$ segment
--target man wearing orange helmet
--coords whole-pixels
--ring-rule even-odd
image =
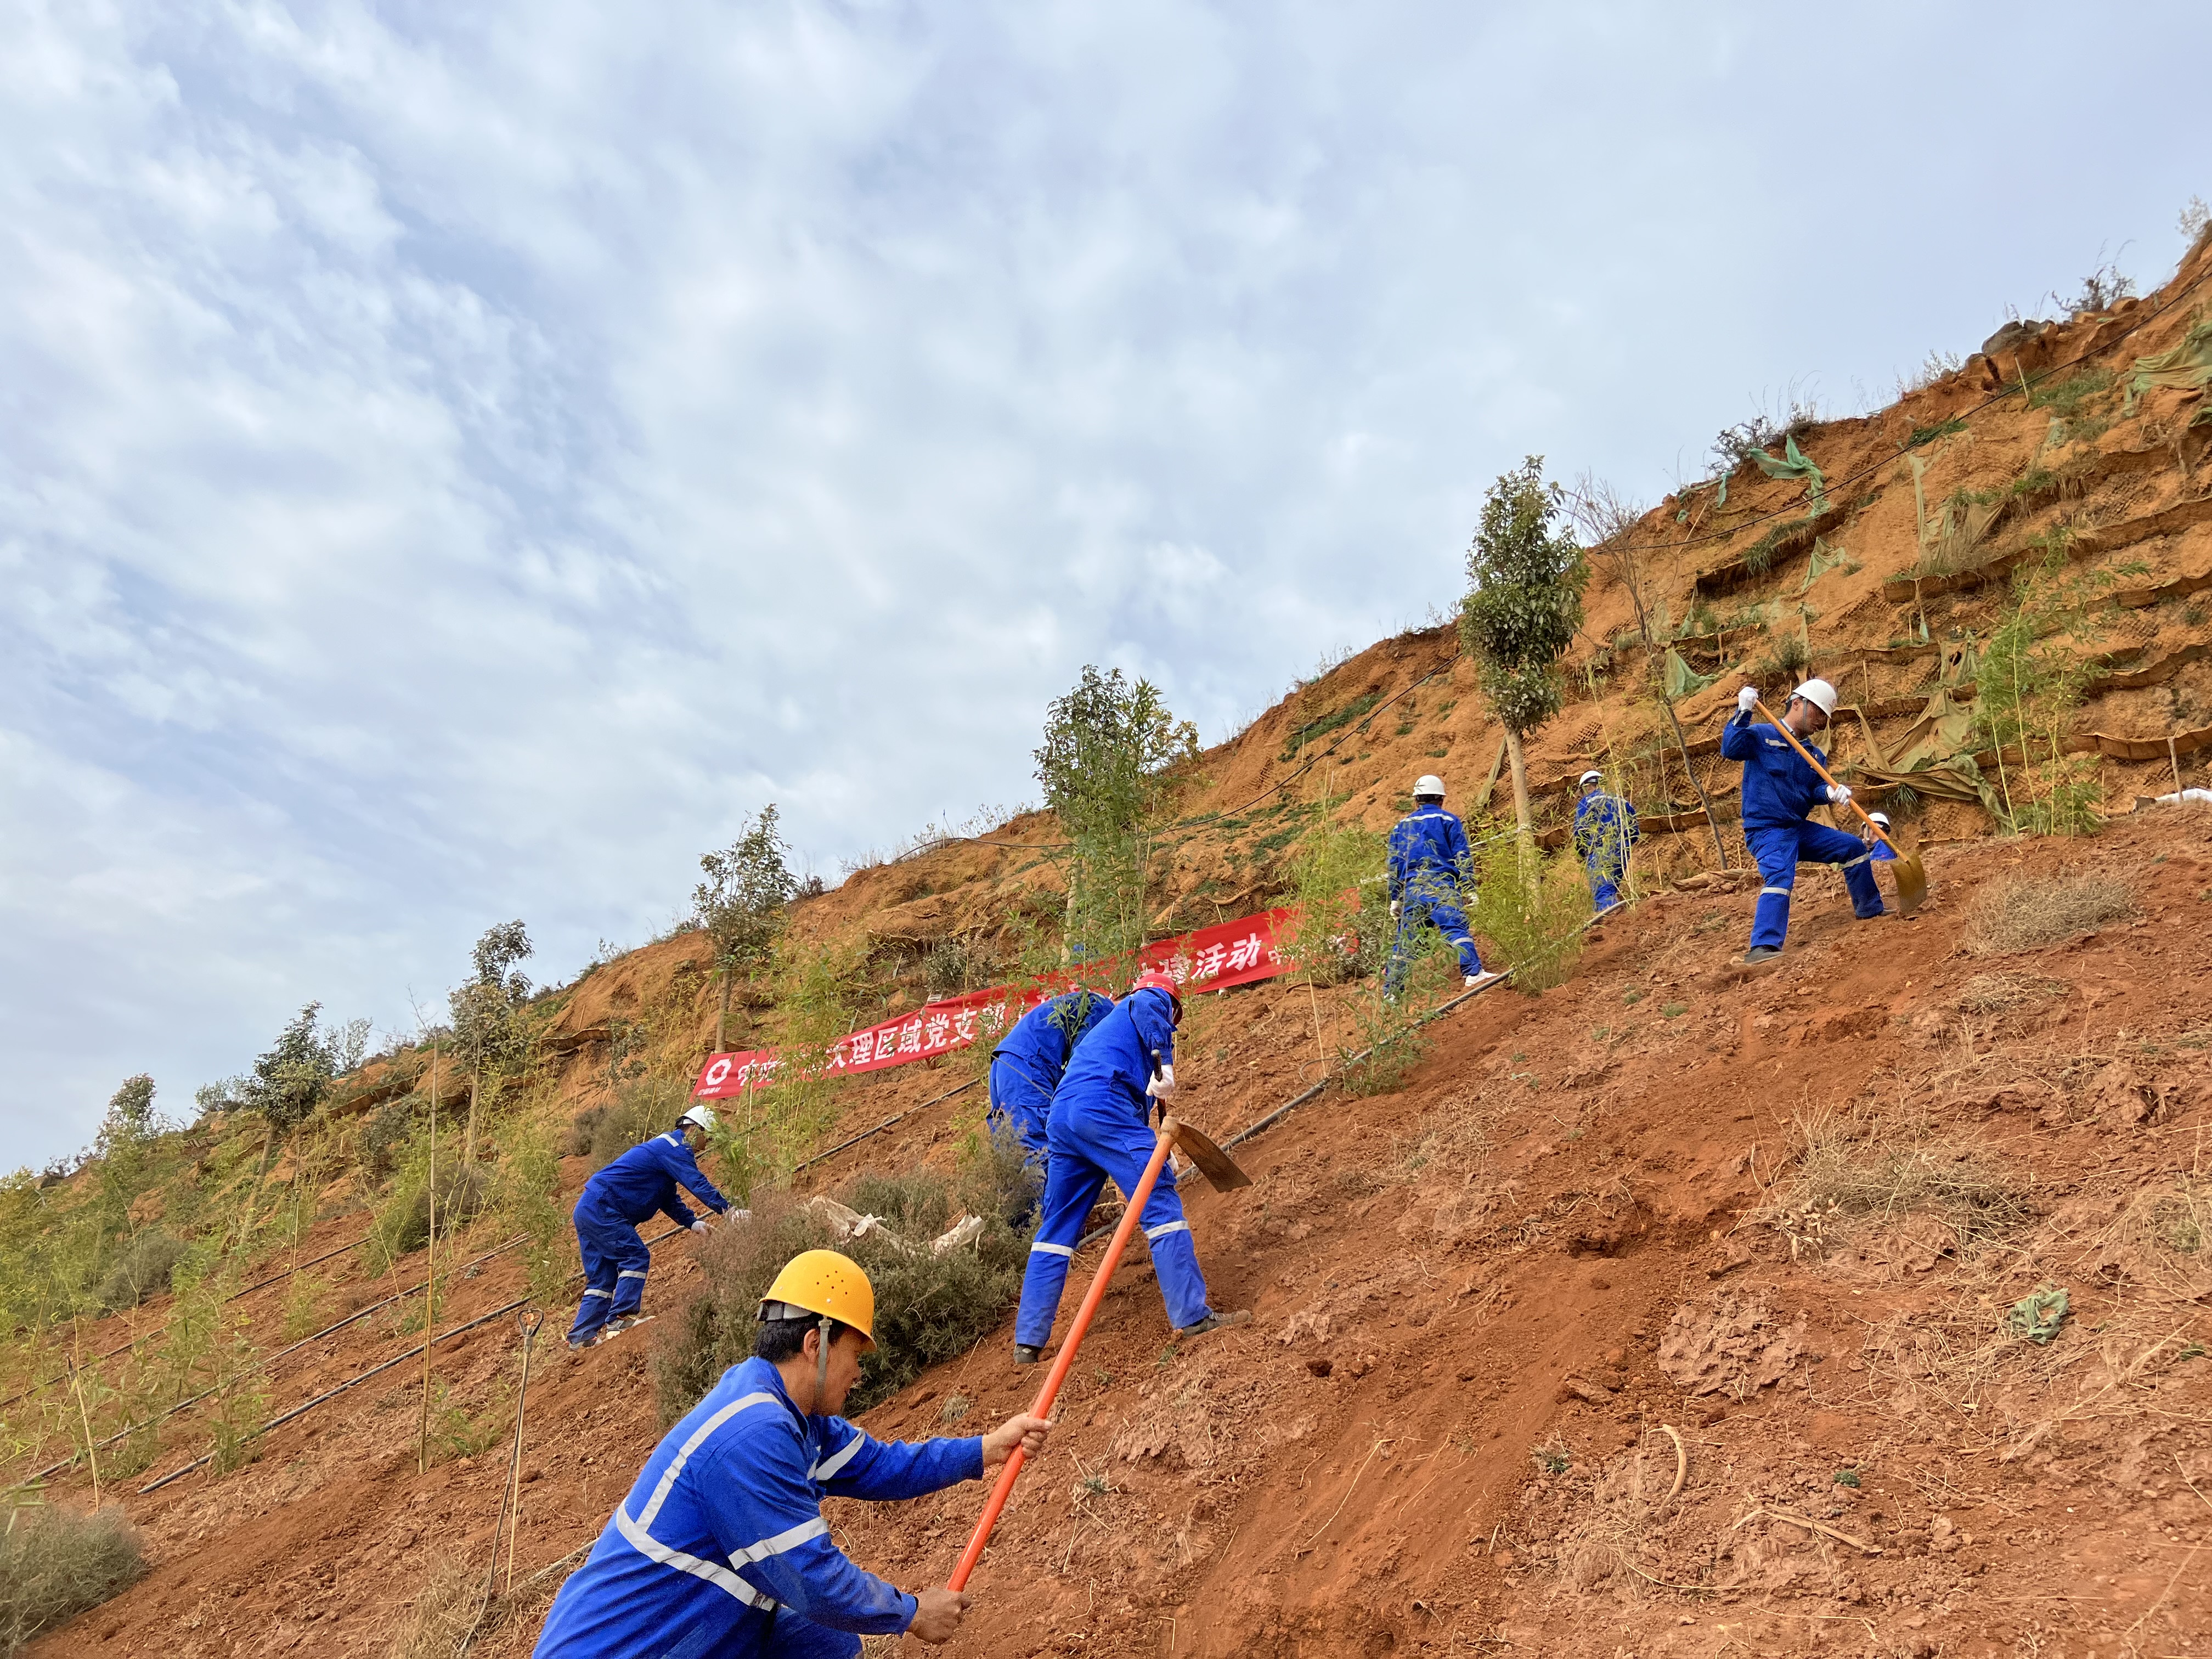
[[[1153,1149],[1154,1137],[1146,1126],[1151,1109],[1175,1094],[1173,1035],[1182,1010],[1174,981],[1167,974],[1147,972],[1075,1051],[1054,1096],[1047,1130],[1050,1155],[1040,1223],[1028,1260],[1016,1330],[1016,1362],[1035,1364],[1052,1329],[1073,1255],[1091,1209],[1109,1176],[1127,1197],[1135,1189]],[[1140,1218],[1161,1291],[1177,1336],[1194,1336],[1249,1320],[1249,1312],[1213,1312],[1170,1168],[1163,1168]]]
[[[893,1501],[925,1495],[998,1467],[1018,1443],[1028,1455],[1042,1449],[1051,1423],[1020,1413],[986,1436],[912,1443],[878,1442],[837,1415],[859,1375],[861,1355],[872,1346],[873,1287],[859,1265],[833,1250],[810,1250],[789,1261],[763,1297],[754,1357],[732,1368],[661,1441],[583,1565],[562,1586],[535,1649],[536,1659],[659,1659],[671,1655],[714,1655],[716,1659],[852,1659],[862,1651],[859,1634],[907,1632],[933,1644],[951,1639],[971,1601],[967,1593],[934,1587],[910,1595],[858,1567],[836,1547],[819,1508],[827,1495]]]

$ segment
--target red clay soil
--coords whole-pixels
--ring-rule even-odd
[[[1497,990],[1431,1027],[1435,1046],[1401,1092],[1358,1099],[1333,1091],[1240,1151],[1254,1187],[1190,1200],[1217,1304],[1254,1309],[1252,1326],[1175,1349],[1146,1264],[1125,1265],[1073,1375],[1053,1444],[1028,1472],[975,1580],[976,1611],[949,1651],[981,1656],[1529,1651],[1567,1655],[1814,1651],[1975,1655],[2212,1652],[2212,1271],[2195,1218],[2212,1213],[2212,1171],[2199,1153],[2212,1103],[2201,953],[2212,878],[2212,817],[2161,809],[2085,842],[1986,842],[1930,850],[1934,897],[1917,919],[1854,923],[1838,884],[1808,879],[1781,969],[1741,970],[1749,891],[1671,892],[1604,925],[1569,983],[1534,999]],[[276,1433],[251,1468],[125,1500],[153,1542],[149,1579],[33,1650],[173,1655],[374,1654],[441,1563],[486,1565],[506,1447],[415,1472],[418,1374],[404,1366]],[[656,1441],[646,1328],[577,1358],[543,1342],[531,1393],[518,1579],[591,1540]],[[1182,1046],[1194,1120],[1226,1133],[1294,1093],[1316,1051],[1306,992],[1279,985],[1198,1000]],[[2075,869],[2123,880],[2136,912],[2085,937],[2011,955],[1973,956],[1965,945],[1971,901],[2000,878],[2049,885]],[[831,1504],[838,1540],[863,1564],[911,1588],[942,1581],[983,1498],[972,1485],[905,1505]],[[996,1421],[1031,1392],[1005,1328],[868,1416],[878,1436],[917,1437]],[[502,1321],[439,1353],[453,1398],[488,1409],[511,1382],[516,1339]],[[281,1407],[405,1346],[399,1335],[357,1328],[278,1380]],[[1905,1194],[1894,1213],[1818,1201],[1808,1137]],[[2041,1347],[2003,1330],[2012,1304],[2048,1283],[2071,1297],[2058,1337]],[[908,1120],[871,1146],[883,1165],[922,1158],[951,1133],[951,1104]],[[526,1653],[556,1574],[526,1592],[472,1651]],[[520,1292],[504,1259],[454,1291],[449,1322]],[[672,1308],[693,1273],[682,1241],[661,1248],[651,1304]],[[864,1095],[846,1115],[857,1127],[888,1109]]]

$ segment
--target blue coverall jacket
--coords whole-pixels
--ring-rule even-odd
[[[1015,1339],[1018,1344],[1042,1348],[1049,1336],[1081,1226],[1109,1177],[1127,1195],[1133,1192],[1155,1145],[1146,1090],[1158,1066],[1173,1065],[1174,1018],[1168,994],[1149,987],[1132,993],[1082,1043],[1071,1060],[1053,1102],[1048,1131],[1051,1152],[1039,1226],[1027,1261]],[[1170,1322],[1178,1329],[1197,1323],[1208,1313],[1206,1286],[1170,1168],[1163,1168],[1140,1218]]]
[[[1047,1124],[1053,1097],[1079,1044],[1114,1012],[1114,1000],[1099,993],[1079,990],[1045,1000],[1019,1019],[994,1051],[989,1081],[991,1110],[1010,1119],[1024,1149],[1041,1164],[1047,1157]]]
[[[727,1201],[702,1172],[681,1129],[656,1137],[623,1153],[588,1181],[573,1213],[586,1287],[568,1338],[573,1345],[591,1340],[611,1319],[626,1317],[639,1311],[651,1255],[637,1231],[637,1224],[660,1212],[687,1229],[697,1219],[677,1193],[680,1183],[718,1214],[727,1209]]]
[[[1754,911],[1751,948],[1780,947],[1784,942],[1796,868],[1801,862],[1840,864],[1856,915],[1863,921],[1883,915],[1884,905],[1869,863],[1867,847],[1858,837],[1808,820],[1812,807],[1826,800],[1826,787],[1817,773],[1771,724],[1753,723],[1747,711],[1732,718],[1723,731],[1722,756],[1743,763],[1742,815],[1747,844],[1759,868],[1764,884]],[[1808,743],[1808,750],[1826,764],[1826,752]]]
[[[980,1439],[881,1443],[842,1418],[803,1415],[790,1398],[775,1366],[756,1357],[733,1367],[661,1441],[581,1567],[561,1587],[535,1650],[536,1659],[749,1659],[757,1656],[857,1656],[858,1635],[903,1632],[916,1613],[916,1599],[854,1565],[833,1543],[820,1504],[828,1495],[892,1501],[925,1495],[984,1472]]]
[[[1455,949],[1463,974],[1474,975],[1484,971],[1465,914],[1462,883],[1470,874],[1471,848],[1461,818],[1439,805],[1422,805],[1395,825],[1389,837],[1387,865],[1389,896],[1402,907],[1384,980],[1386,989],[1394,995],[1402,984],[1409,955],[1409,943],[1421,922],[1427,921]]]

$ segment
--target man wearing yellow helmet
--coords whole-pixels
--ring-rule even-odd
[[[656,1659],[677,1654],[727,1659],[850,1659],[860,1652],[860,1634],[909,1632],[933,1644],[950,1639],[970,1604],[968,1594],[936,1587],[909,1595],[856,1566],[834,1544],[819,1508],[827,1495],[893,1501],[925,1495],[999,1466],[1018,1443],[1032,1456],[1043,1447],[1050,1422],[1020,1413],[986,1436],[913,1443],[878,1442],[837,1415],[859,1375],[861,1355],[872,1347],[873,1287],[859,1265],[835,1251],[808,1250],[787,1263],[763,1298],[753,1358],[732,1367],[662,1440],[582,1566],[561,1588],[535,1650],[536,1659]]]

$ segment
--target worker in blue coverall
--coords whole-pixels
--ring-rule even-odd
[[[1432,926],[1456,951],[1466,987],[1475,988],[1501,976],[1484,969],[1466,917],[1462,884],[1468,876],[1472,852],[1461,819],[1443,807],[1445,790],[1440,777],[1427,774],[1416,781],[1413,790],[1414,811],[1393,828],[1388,848],[1388,889],[1395,928],[1390,959],[1385,973],[1384,993],[1394,999],[1402,988],[1414,941],[1424,921]]]
[[[718,1216],[728,1211],[727,1200],[699,1170],[690,1134],[703,1136],[715,1123],[710,1109],[694,1103],[679,1117],[673,1130],[642,1143],[621,1155],[589,1179],[573,1212],[586,1287],[567,1341],[570,1350],[580,1350],[637,1323],[651,1255],[637,1228],[658,1212],[680,1225],[702,1235],[709,1224],[690,1210],[677,1194],[680,1183]]]
[[[762,1302],[754,1357],[726,1370],[712,1389],[663,1437],[580,1568],[562,1584],[534,1650],[538,1659],[849,1659],[861,1652],[860,1634],[909,1633],[931,1644],[950,1640],[971,1602],[968,1593],[935,1587],[911,1595],[858,1567],[836,1547],[820,1507],[830,1495],[891,1502],[928,1494],[1000,1465],[1018,1443],[1031,1456],[1042,1449],[1051,1422],[1021,1413],[983,1437],[882,1443],[838,1416],[872,1341],[873,1288],[859,1266],[836,1252],[814,1249],[788,1262]]]
[[[1769,962],[1782,955],[1797,865],[1802,862],[1840,864],[1856,917],[1869,921],[1884,914],[1883,901],[1869,866],[1868,848],[1857,836],[1809,821],[1808,813],[1818,802],[1843,805],[1851,799],[1848,786],[1827,786],[1773,726],[1752,723],[1757,690],[1747,685],[1738,694],[1738,712],[1723,730],[1722,755],[1743,763],[1742,817],[1747,843],[1763,878],[1745,963]],[[1837,702],[1834,688],[1823,679],[1811,678],[1799,686],[1786,703],[1781,721],[1825,764],[1826,754],[1808,740],[1826,727]]]
[[[1054,1094],[1078,1045],[1111,1013],[1113,999],[1101,992],[1079,989],[1042,1001],[1016,1023],[993,1053],[989,1078],[989,1114],[994,1124],[1006,1123],[1041,1174],[1048,1163],[1047,1123]]]
[[[1155,1135],[1146,1126],[1152,1107],[1176,1094],[1173,1039],[1182,1006],[1172,979],[1162,972],[1146,973],[1077,1049],[1053,1099],[1048,1129],[1050,1156],[1040,1224],[1026,1265],[1015,1336],[1017,1363],[1036,1364],[1053,1328],[1073,1251],[1092,1206],[1109,1176],[1126,1198],[1134,1191],[1154,1149]],[[1162,1170],[1140,1216],[1159,1287],[1177,1337],[1193,1337],[1249,1320],[1249,1312],[1215,1313],[1208,1306],[1206,1288],[1170,1166]]]
[[[1621,903],[1619,888],[1627,872],[1631,849],[1640,839],[1635,807],[1625,798],[1603,790],[1603,774],[1595,769],[1583,774],[1579,785],[1584,792],[1575,805],[1571,843],[1583,861],[1595,913],[1602,913]]]

